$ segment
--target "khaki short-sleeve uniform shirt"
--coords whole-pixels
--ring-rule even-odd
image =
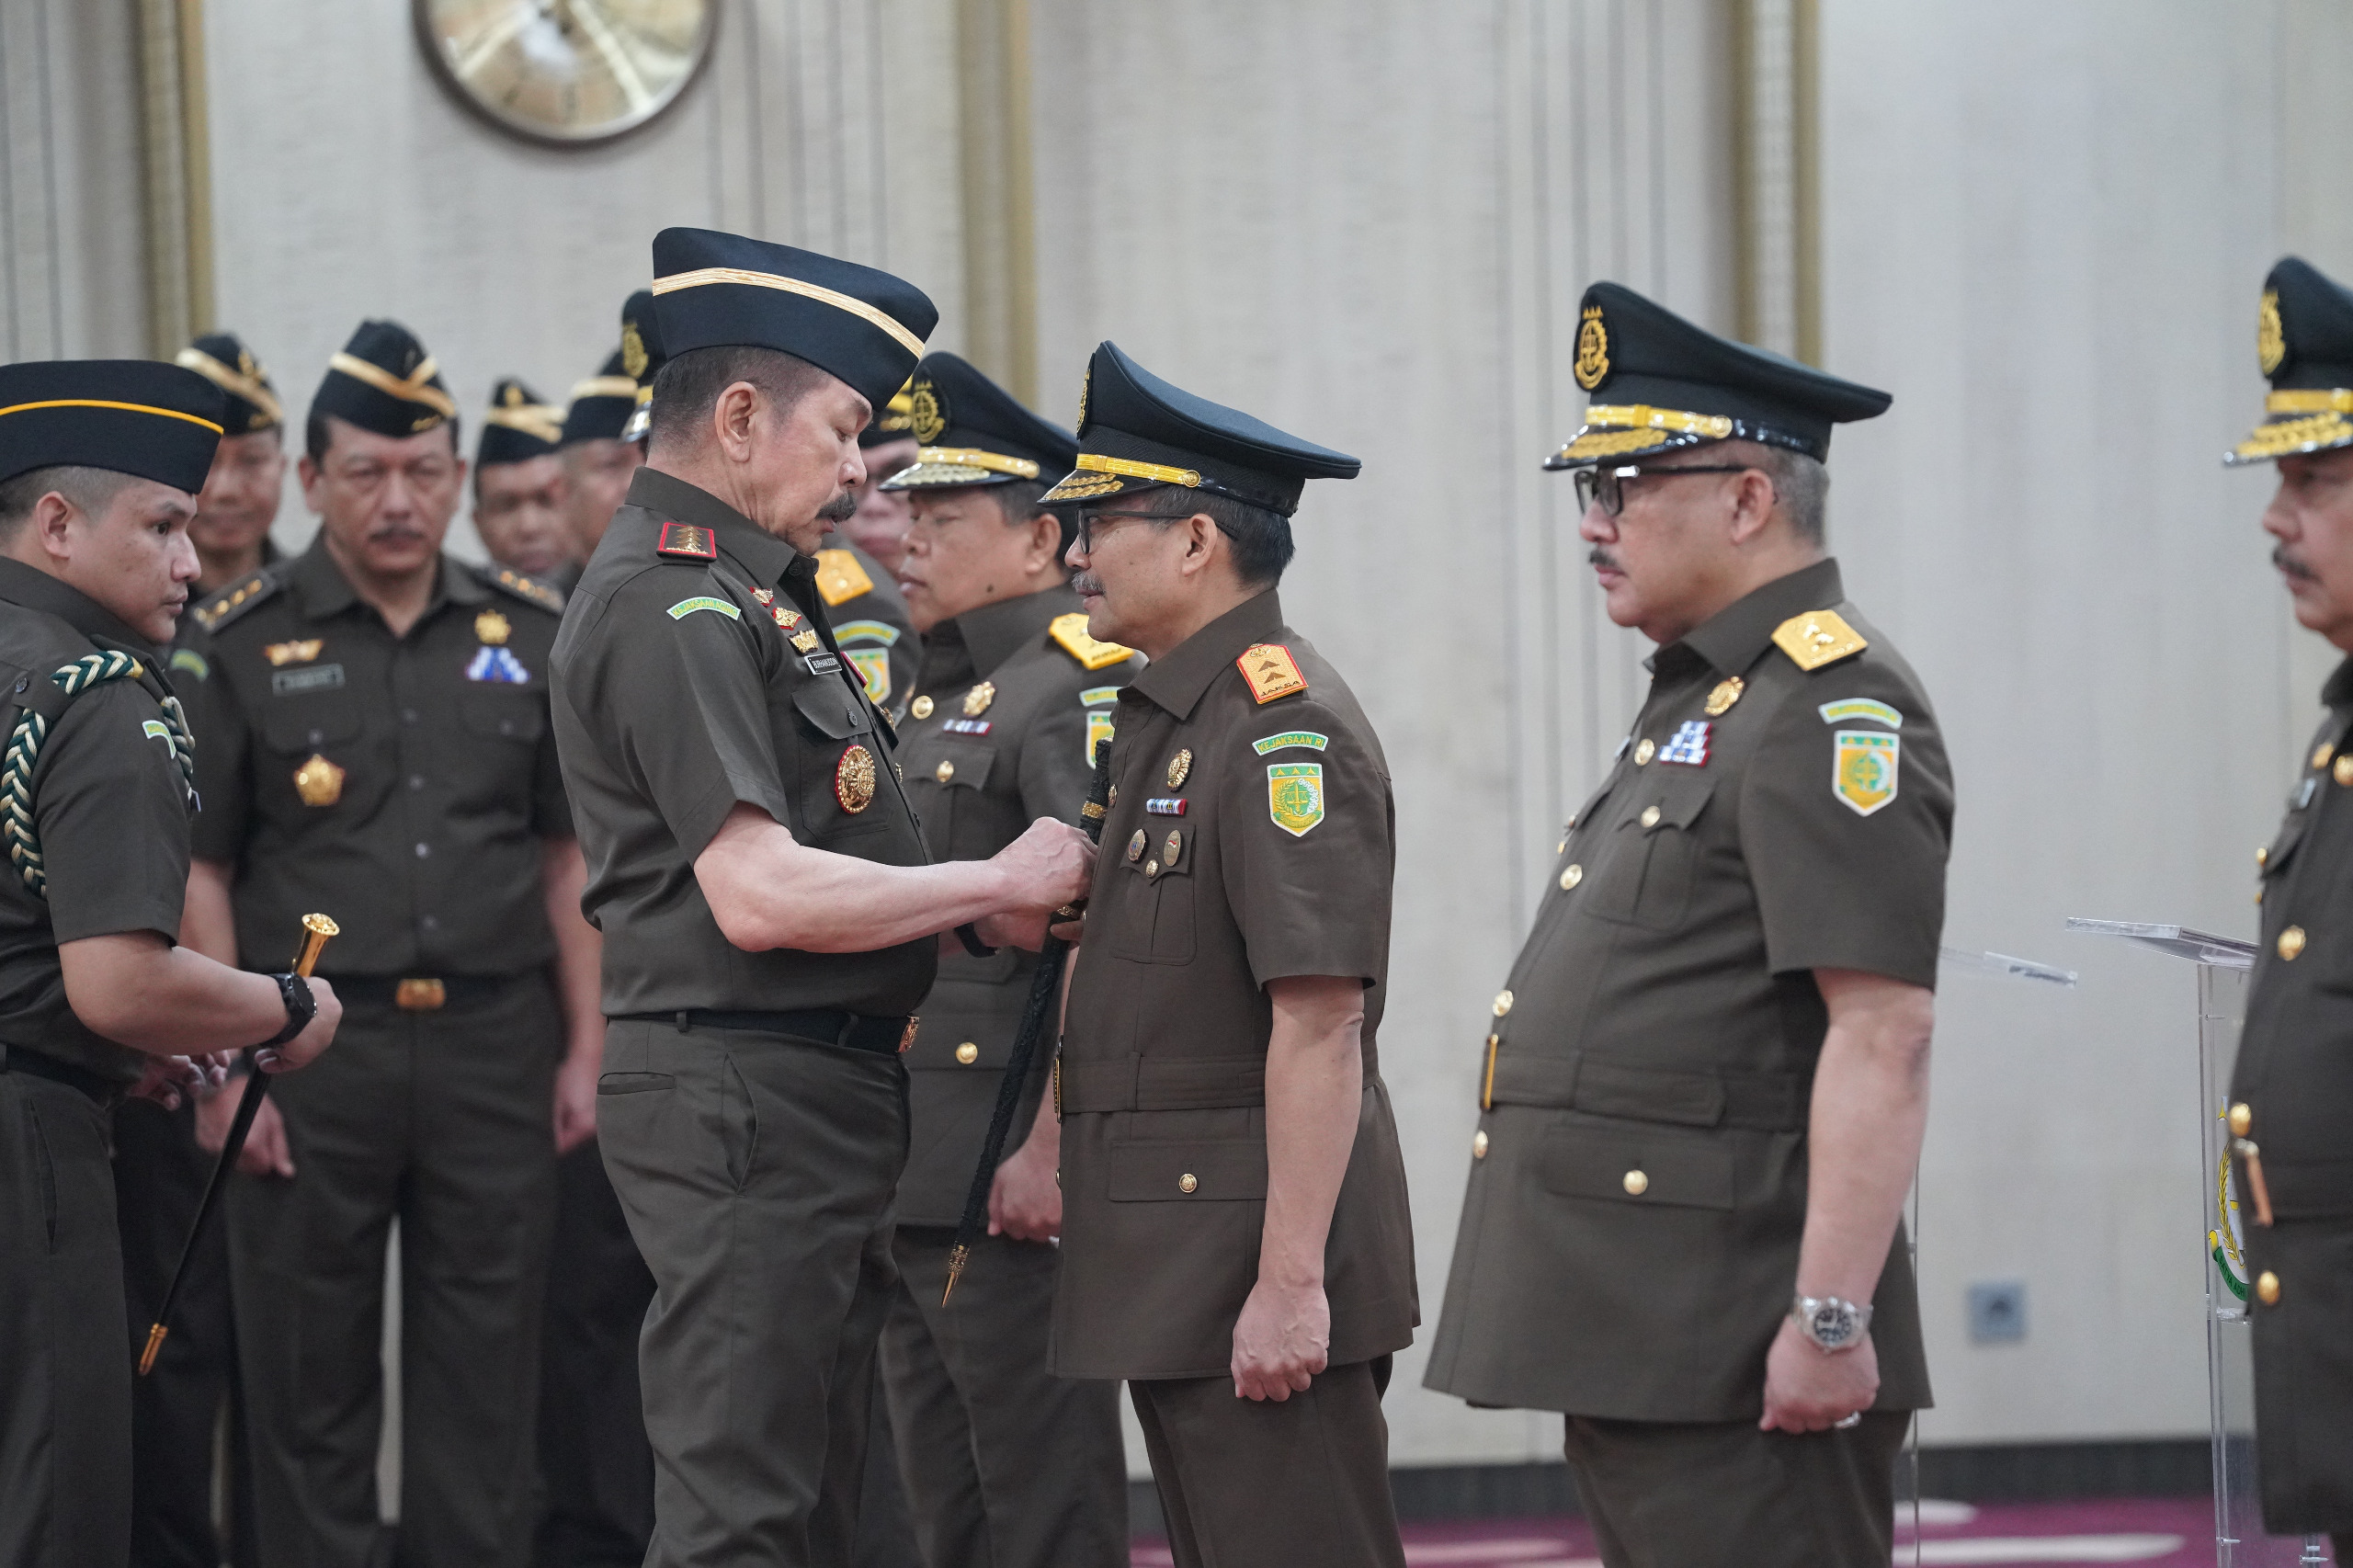
[[[642,467],[573,596],[554,650],[554,724],[588,871],[583,908],[603,933],[603,1010],[609,1016],[703,1009],[757,1012],[828,1007],[877,1017],[915,1014],[937,970],[933,937],[865,952],[745,951],[721,934],[692,867],[737,803],[758,806],[805,846],[891,866],[929,863],[899,777],[890,723],[866,698],[858,670],[840,658],[814,579],[817,564],[693,484]]]
[[[1333,1365],[1367,1359],[1404,1347],[1418,1319],[1405,1181],[1376,1042],[1385,1003],[1395,838],[1390,777],[1374,730],[1336,671],[1287,625],[1271,590],[1240,605],[1135,677],[1119,702],[1111,800],[1069,1001],[1057,1089],[1063,1116],[1063,1249],[1051,1347],[1051,1369],[1064,1377],[1169,1379],[1217,1376],[1229,1370],[1233,1329],[1257,1275],[1267,1176],[1264,1083],[1272,1018],[1267,983],[1293,976],[1356,976],[1366,983],[1360,1122],[1325,1248]]]
[[[1666,1423],[1752,1420],[1761,1412],[1766,1353],[1791,1303],[1804,1215],[1811,1081],[1828,1020],[1813,970],[1855,970],[1934,986],[1953,795],[1935,714],[1910,667],[1844,597],[1836,562],[1824,561],[1759,588],[1654,656],[1652,691],[1608,778],[1571,822],[1533,927],[1479,1031],[1478,1087],[1483,1109],[1428,1386],[1481,1403]],[[1899,1229],[1874,1299],[1881,1409],[1923,1408],[1929,1396],[1905,1239]]]
[[[1087,637],[1076,594],[1060,587],[978,608],[932,629],[901,736],[907,789],[933,859],[987,859],[1043,817],[1075,824],[1091,783],[1094,748],[1108,736],[1120,690],[1142,665],[1141,656]],[[958,948],[942,951],[938,980],[921,1007],[922,1027],[904,1060],[911,1075],[911,1148],[897,1195],[902,1224],[949,1226],[958,1223],[1039,960],[1010,946],[981,958]],[[1051,1065],[1041,1051],[1015,1128],[1026,1129]]]

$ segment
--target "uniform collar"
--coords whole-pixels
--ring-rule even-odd
[[[324,527],[310,547],[287,568],[286,582],[300,598],[307,619],[325,619],[363,602],[328,550]],[[437,559],[435,586],[419,619],[420,625],[448,602],[472,606],[487,600],[489,591],[458,562],[445,552]]]
[[[1065,585],[1057,585],[1040,592],[983,606],[954,618],[954,624],[970,651],[973,666],[981,676],[988,676],[1016,653],[1040,642],[1054,618],[1079,609],[1079,597]]]
[[[1681,639],[1659,650],[1651,662],[1654,674],[1670,672],[1684,652],[1696,654],[1720,674],[1729,676],[1745,672],[1771,644],[1772,633],[1785,621],[1806,611],[1832,608],[1844,601],[1841,575],[1836,559],[1827,558],[1763,585],[1713,616]]]
[[[2339,665],[2325,683],[2322,693],[2322,701],[2327,709],[2340,711],[2353,705],[2353,657],[2348,657]]]
[[[746,568],[759,585],[774,587],[790,574],[805,578],[813,575],[815,563],[699,486],[642,464],[635,472],[626,501],[668,518],[710,529],[719,549]]]
[[[1271,588],[1240,604],[1203,628],[1162,659],[1152,661],[1127,688],[1151,700],[1180,720],[1187,719],[1211,682],[1250,647],[1273,639],[1282,631],[1284,624],[1277,590]]]
[[[85,635],[153,655],[156,645],[94,600],[63,580],[20,562],[0,556],[0,599],[59,618]]]

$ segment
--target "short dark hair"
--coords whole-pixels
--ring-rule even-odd
[[[62,465],[32,470],[0,483],[0,540],[12,540],[19,532],[40,498],[51,492],[57,492],[85,514],[96,517],[132,477],[120,472],[85,466]]]
[[[1246,586],[1271,586],[1277,584],[1296,551],[1289,518],[1271,509],[1226,495],[1178,486],[1166,486],[1152,509],[1173,520],[1198,513],[1209,516],[1229,540],[1236,574]]]
[[[305,450],[314,467],[322,465],[332,443],[332,428],[329,423],[330,416],[314,409],[307,415],[305,425]],[[449,431],[452,457],[461,456],[460,418],[452,415],[442,425]]]
[[[654,381],[650,436],[665,445],[696,445],[720,394],[735,382],[749,382],[782,412],[788,412],[822,384],[828,372],[785,351],[733,344],[689,350],[665,360]]]
[[[1053,517],[1061,527],[1061,541],[1057,551],[1057,562],[1065,558],[1075,537],[1077,507],[1066,505],[1042,506],[1038,503],[1051,486],[1048,481],[1016,479],[1004,483],[984,487],[984,492],[994,499],[1006,526],[1023,525],[1040,514]]]
[[[1814,458],[1787,448],[1756,443],[1755,465],[1767,473],[1773,484],[1777,497],[1798,535],[1817,547],[1824,544],[1826,534],[1825,507],[1829,478],[1825,464]]]

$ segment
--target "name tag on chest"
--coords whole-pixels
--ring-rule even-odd
[[[281,697],[341,688],[345,683],[343,667],[338,664],[272,672],[271,684],[273,694]]]

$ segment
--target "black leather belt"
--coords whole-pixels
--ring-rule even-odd
[[[466,975],[392,977],[326,975],[338,998],[347,1003],[392,1006],[404,1011],[437,1011],[448,1006],[490,1000],[519,977],[511,975]]]
[[[616,1019],[669,1024],[683,1032],[689,1028],[723,1029],[774,1034],[887,1055],[900,1054],[913,1043],[918,1019],[910,1016],[864,1016],[839,1009],[763,1011],[683,1009],[615,1016]]]
[[[0,1072],[16,1073],[37,1077],[74,1088],[102,1106],[111,1106],[122,1097],[129,1085],[24,1047],[0,1045]]]

